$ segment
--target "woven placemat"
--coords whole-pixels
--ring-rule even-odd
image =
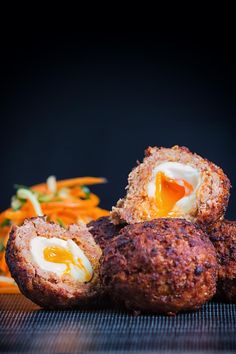
[[[122,311],[116,311],[105,306],[89,310],[52,311],[42,310],[31,302],[20,295],[0,295],[0,353],[7,353],[129,353],[186,353],[236,352],[236,306],[232,304],[210,303],[197,312],[180,314],[174,317],[147,315],[134,316]]]

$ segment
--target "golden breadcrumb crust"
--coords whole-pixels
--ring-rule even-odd
[[[102,250],[107,246],[114,237],[118,235],[122,227],[126,226],[124,225],[114,225],[111,221],[109,216],[105,216],[92,221],[89,223],[87,225],[91,234],[92,234],[94,238],[96,243],[100,246]]]
[[[50,308],[69,308],[88,303],[92,298],[96,298],[100,291],[99,266],[99,261],[102,253],[100,248],[95,242],[92,236],[84,224],[78,225],[71,225],[67,230],[57,224],[46,222],[45,217],[38,217],[25,220],[23,226],[13,226],[8,241],[6,251],[6,261],[12,276],[15,280],[21,291],[24,295],[40,306]],[[72,279],[68,274],[61,277],[52,272],[46,272],[39,268],[32,258],[30,250],[30,241],[34,238],[39,236],[50,238],[54,237],[66,240],[71,239],[82,249],[90,261],[92,265],[94,273],[91,281],[87,283],[81,283]]]
[[[216,254],[213,246],[201,228],[183,219],[166,219],[162,218],[146,222],[129,225],[123,228],[105,249],[101,262],[100,272],[104,286],[116,302],[123,304],[129,309],[147,312],[174,314],[180,311],[197,309],[214,295],[216,290],[217,268]]]
[[[216,251],[219,265],[219,273],[217,287],[217,298],[225,301],[232,302],[236,303],[236,221],[222,220],[213,225],[212,229],[209,231],[210,239],[214,246]]]
[[[127,192],[126,196],[118,201],[116,206],[112,210],[111,216],[113,224],[117,224],[125,222],[129,224],[155,219],[157,214],[157,206],[154,198],[150,199],[147,192],[147,186],[151,179],[153,170],[155,167],[164,162],[177,162],[191,166],[200,170],[202,182],[197,193],[196,204],[193,209],[189,213],[177,216],[199,224],[206,228],[210,225],[215,222],[223,216],[226,210],[230,193],[230,184],[229,180],[221,168],[196,154],[191,152],[185,147],[175,146],[171,148],[165,148],[149,147],[145,152],[145,157],[142,163],[133,169],[129,175],[128,180]]]

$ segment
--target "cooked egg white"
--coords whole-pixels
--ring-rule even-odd
[[[198,169],[191,166],[176,162],[165,162],[154,168],[151,179],[147,187],[147,193],[149,198],[154,198],[159,209],[157,217],[174,216],[179,216],[187,213],[196,209],[196,202],[197,192],[201,184],[201,175]]]
[[[76,243],[72,240],[64,240],[54,237],[49,239],[44,237],[34,237],[30,242],[30,248],[31,254],[33,259],[40,268],[45,271],[54,273],[61,277],[62,275],[67,274],[71,276],[75,280],[82,282],[88,282],[92,277],[93,273],[93,269],[91,264],[89,260],[84,253]]]

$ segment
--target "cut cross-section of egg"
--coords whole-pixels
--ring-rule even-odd
[[[201,176],[199,171],[195,168],[191,166],[176,162],[166,162],[160,164],[153,169],[152,177],[147,187],[147,193],[149,198],[153,199],[157,208],[157,217],[176,217],[183,214],[194,211],[196,208],[196,204],[197,192],[201,184]]]
[[[93,269],[91,264],[89,260],[79,246],[71,239],[67,240],[63,240],[55,237],[49,239],[45,237],[34,237],[30,242],[30,249],[32,257],[39,267],[44,271],[56,273],[58,276],[69,275],[75,280],[82,282],[87,282],[91,280],[93,273]]]

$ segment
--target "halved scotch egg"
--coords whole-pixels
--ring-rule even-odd
[[[132,170],[129,176],[126,196],[118,201],[116,206],[112,210],[111,217],[114,224],[126,223],[131,224],[138,222],[147,221],[161,217],[168,217],[183,218],[198,223],[207,227],[223,216],[228,204],[230,185],[229,180],[222,170],[222,169],[205,159],[194,153],[192,153],[185,147],[175,146],[171,148],[165,148],[149,147],[145,152],[145,157],[142,163]]]
[[[26,219],[22,226],[14,226],[11,231],[7,245],[6,252],[6,260],[12,276],[15,280],[23,294],[40,306],[50,308],[69,308],[87,304],[93,299],[97,298],[101,292],[99,273],[99,262],[102,252],[100,248],[95,242],[85,224],[71,225],[67,230],[56,224],[46,222],[44,217]]]

